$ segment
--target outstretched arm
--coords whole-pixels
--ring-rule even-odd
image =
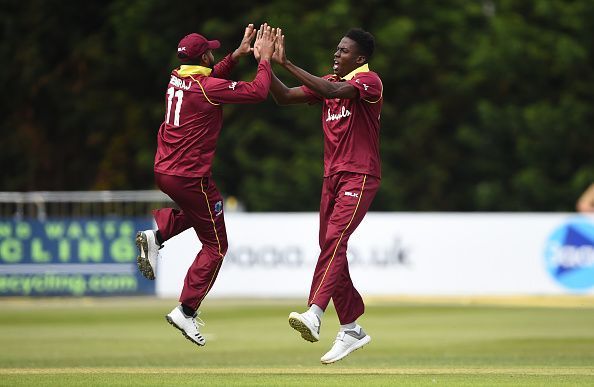
[[[205,96],[209,102],[214,104],[227,103],[255,103],[260,102],[266,99],[268,94],[271,81],[271,67],[270,60],[274,51],[276,36],[272,34],[271,28],[267,27],[263,32],[259,42],[260,50],[260,59],[256,76],[252,82],[234,81],[225,80],[210,76],[200,86]]]
[[[275,51],[273,56],[273,60],[281,65],[303,84],[323,97],[327,99],[338,98],[344,98],[349,99],[358,97],[358,90],[353,86],[346,82],[331,82],[319,77],[313,75],[297,66],[286,58],[285,49],[284,35],[282,35],[282,31],[279,27],[277,30],[277,39]]]
[[[272,76],[270,88],[270,92],[273,98],[278,105],[288,105],[293,104],[306,103],[309,101],[309,97],[305,93],[302,88],[298,87],[289,88],[281,81],[280,81],[272,71]]]

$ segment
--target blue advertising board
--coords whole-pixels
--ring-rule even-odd
[[[586,291],[594,287],[594,223],[591,218],[578,216],[570,219],[566,222],[554,230],[547,241],[544,254],[546,267],[550,275],[560,284],[569,290],[576,292],[581,292]]]
[[[136,231],[152,228],[152,217],[114,217],[112,218],[51,218],[44,221],[33,219],[14,220],[0,218],[0,296],[97,296],[155,294],[154,281],[146,280],[138,271],[136,265],[137,250],[134,239]]]

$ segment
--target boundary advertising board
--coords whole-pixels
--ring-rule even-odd
[[[152,227],[152,219],[148,217],[138,218],[106,218],[51,218],[44,221],[28,220],[0,219],[0,296],[93,296],[155,294],[155,282],[144,279],[136,270],[136,258],[137,254],[134,238],[136,231]]]
[[[350,272],[356,287],[365,295],[527,295],[594,294],[594,218],[572,214],[522,213],[372,213],[368,214],[349,240]],[[253,297],[307,297],[318,253],[318,215],[314,213],[274,213],[262,214],[228,213],[226,217],[229,243],[228,252],[210,296]],[[200,248],[200,244],[193,231],[189,230],[167,242],[161,252],[162,257],[157,275],[157,294],[164,297],[178,297],[186,271]]]

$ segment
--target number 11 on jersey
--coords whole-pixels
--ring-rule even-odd
[[[183,90],[177,90],[176,92],[174,87],[170,87],[167,91],[167,113],[165,122],[169,124],[171,109],[174,96],[177,99],[175,107],[174,115],[174,119],[173,126],[180,126],[180,114],[183,98]]]

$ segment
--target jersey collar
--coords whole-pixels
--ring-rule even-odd
[[[177,74],[181,77],[187,77],[193,75],[199,74],[200,75],[208,76],[211,74],[212,70],[211,68],[203,67],[205,66],[195,65],[181,65],[179,69],[177,70]]]
[[[351,80],[357,73],[364,72],[369,72],[370,70],[368,65],[367,63],[355,69],[348,74],[343,77],[342,78],[342,79],[347,80]]]

